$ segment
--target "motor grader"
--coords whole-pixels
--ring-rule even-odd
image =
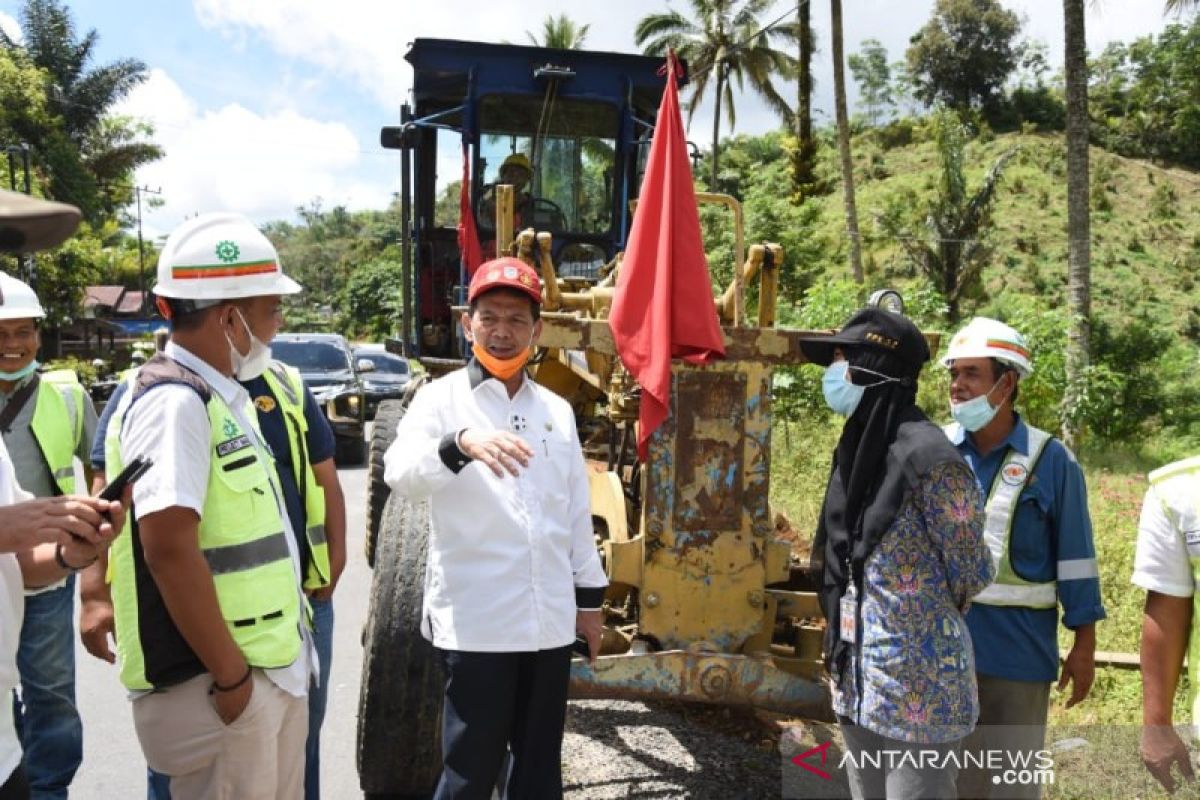
[[[398,336],[388,346],[424,364],[430,377],[461,366],[466,348],[457,327],[467,282],[455,228],[462,207],[474,216],[485,255],[512,253],[538,268],[543,279],[543,331],[529,373],[573,405],[589,472],[596,543],[609,577],[602,654],[594,667],[576,658],[571,677],[572,698],[666,699],[761,708],[817,720],[830,718],[828,694],[821,680],[821,626],[812,578],[776,533],[768,499],[772,456],[772,370],[804,362],[796,331],[774,327],[778,275],[785,255],[777,244],[744,246],[740,204],[729,196],[699,194],[698,201],[727,207],[736,233],[734,280],[712,303],[722,325],[727,358],[710,366],[673,365],[670,415],[652,438],[644,464],[636,456],[639,386],[622,367],[607,320],[661,93],[660,58],[418,38],[406,56],[414,70],[412,103],[402,107],[401,124],[382,129],[382,144],[400,152],[403,278]],[[419,630],[430,525],[429,506],[390,495],[382,480],[384,455],[408,402],[424,380],[414,380],[405,399],[380,405],[370,446],[368,558],[374,571],[364,656],[358,730],[358,767],[362,789],[370,797],[427,795],[437,779],[443,678],[440,661]],[[526,198],[491,179],[509,154],[524,153],[534,167]],[[467,177],[466,200],[459,185],[437,192],[439,169]],[[757,282],[757,308],[744,309],[745,287]]]

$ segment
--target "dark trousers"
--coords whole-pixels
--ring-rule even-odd
[[[516,653],[493,653],[441,651],[447,674],[442,730],[443,769],[434,800],[489,800],[496,785],[507,750],[513,755],[503,795],[510,800],[555,800],[562,797],[561,754],[571,653],[569,646],[550,650]]]
[[[19,764],[11,774],[0,786],[0,800],[27,800],[30,796],[30,789],[23,766]]]
[[[1047,682],[1018,681],[977,674],[980,715],[975,731],[964,740],[968,752],[1006,751],[1015,754],[1005,759],[1005,764],[1024,763],[1015,759],[1022,757],[1038,763],[1033,756],[1044,748],[1051,684]],[[958,779],[959,797],[980,800],[1004,798],[1011,800],[1036,800],[1042,795],[1042,784],[1036,781],[1019,784],[1004,781],[1005,775],[975,766],[967,761]]]

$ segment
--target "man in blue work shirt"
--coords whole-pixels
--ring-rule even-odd
[[[1094,678],[1095,623],[1104,617],[1083,473],[1070,450],[1052,436],[1029,425],[1014,411],[1020,379],[1032,373],[1029,345],[1018,332],[999,321],[978,316],[954,336],[942,363],[951,371],[950,406],[955,421],[946,432],[974,472],[986,499],[985,537],[996,567],[996,579],[974,599],[966,619],[974,646],[981,716],[975,733],[963,745],[969,753],[998,749],[1029,758],[1043,749],[1051,683],[1057,678],[1060,691],[1071,685],[1067,708],[1086,698]],[[1040,784],[1012,785],[987,770],[964,769],[959,778],[960,797],[1040,797]],[[1062,604],[1064,625],[1074,632],[1074,642],[1059,674],[1057,639],[1058,608]]]
[[[284,502],[300,546],[306,591],[313,613],[314,638],[320,663],[320,682],[309,689],[309,729],[306,743],[305,800],[319,800],[319,737],[327,702],[329,677],[332,664],[333,592],[346,563],[344,499],[334,464],[335,440],[331,429],[311,391],[301,383],[298,374],[273,361],[267,369],[254,377],[239,380],[254,402],[262,435],[275,456]],[[101,567],[86,573],[81,588],[80,635],[90,654],[110,662],[114,659],[107,640],[112,630],[112,607]],[[121,381],[100,418],[91,457],[97,480],[95,491],[103,484],[105,464],[104,443],[109,420],[130,383]],[[305,532],[323,523],[328,552],[324,587],[311,588],[310,576],[315,575],[313,553]],[[308,463],[314,481],[324,495],[325,520],[309,520],[305,500],[305,474],[293,464],[294,453]],[[148,797],[152,800],[170,800],[168,779],[151,771]],[[297,401],[292,407],[302,410],[302,415],[289,414],[289,394]],[[302,449],[293,448],[293,440],[303,441]]]

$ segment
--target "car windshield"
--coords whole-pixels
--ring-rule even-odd
[[[342,371],[351,369],[346,350],[331,342],[309,341],[285,341],[275,340],[271,346],[272,355],[281,361],[302,371]]]
[[[389,354],[370,351],[360,351],[355,358],[371,360],[375,367],[375,372],[402,375],[408,375],[410,371],[408,362],[401,358]]]

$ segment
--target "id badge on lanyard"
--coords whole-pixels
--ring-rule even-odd
[[[856,643],[857,592],[852,580],[840,602],[840,628],[839,635],[841,641],[852,644]]]

